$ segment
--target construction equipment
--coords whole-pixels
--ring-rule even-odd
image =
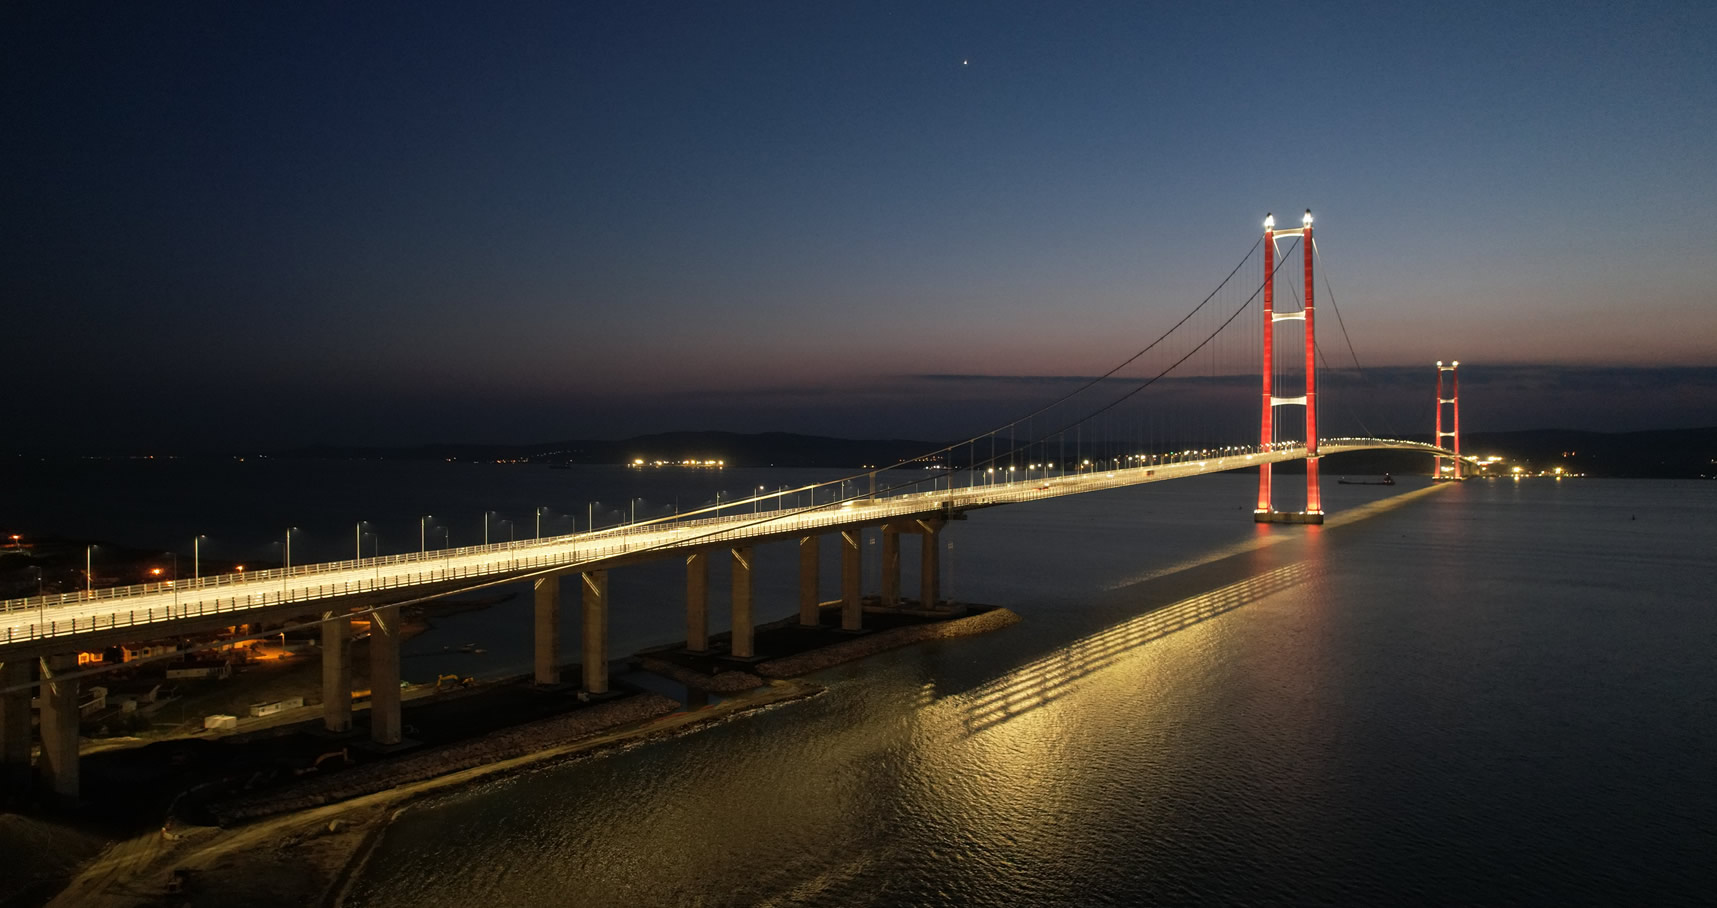
[[[469,676],[463,677],[456,674],[446,674],[438,676],[436,683],[436,690],[441,692],[444,688],[465,687],[470,687],[474,685],[474,678]]]

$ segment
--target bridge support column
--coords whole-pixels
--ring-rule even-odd
[[[1435,432],[1434,444],[1438,447],[1452,447],[1455,456],[1452,461],[1452,473],[1446,473],[1443,468],[1441,455],[1434,457],[1433,481],[1463,480],[1463,466],[1460,456],[1459,400],[1458,387],[1458,360],[1446,366],[1441,360],[1436,363],[1438,371],[1437,382]],[[1444,414],[1446,406],[1452,406],[1452,431],[1444,431]],[[1444,371],[1450,373],[1452,384],[1451,397],[1445,399],[1443,376]],[[1452,445],[1445,444],[1445,439],[1452,439]]]
[[[40,723],[41,743],[39,770],[43,785],[52,793],[68,799],[76,799],[79,793],[79,757],[78,753],[79,721],[78,702],[79,684],[75,678],[58,677],[76,670],[77,658],[75,653],[55,655],[40,661],[41,695]]]
[[[900,603],[901,578],[900,573],[900,534],[897,528],[885,525],[882,530],[881,604],[890,607],[898,607]]]
[[[924,521],[918,521],[922,532],[921,541],[920,580],[920,599],[922,608],[933,608],[940,599],[940,534],[943,524],[940,520]]]
[[[1317,410],[1314,286],[1314,251],[1312,217],[1308,208],[1303,221],[1302,245],[1305,288],[1303,307],[1305,358],[1305,403],[1304,407],[1306,448],[1306,502],[1305,513],[1312,523],[1322,524],[1323,520],[1319,479],[1319,462]]]
[[[707,552],[693,552],[686,557],[686,648],[692,652],[701,653],[708,651],[708,605],[709,565]]]
[[[1262,405],[1259,453],[1268,452],[1274,441],[1273,417],[1275,401],[1273,395],[1273,347],[1274,327],[1273,284],[1275,244],[1273,235],[1274,217],[1267,215],[1262,243],[1264,275],[1262,290]],[[1267,462],[1259,465],[1259,484],[1255,514],[1264,515],[1273,512],[1272,465]]]
[[[399,745],[402,741],[400,654],[401,634],[399,605],[378,608],[371,613],[371,633],[369,637],[369,679],[371,691],[370,722],[370,738],[375,744],[385,746]]]
[[[547,686],[560,683],[560,631],[559,618],[561,591],[560,576],[556,573],[535,578],[533,582],[534,613],[533,628],[533,679],[535,684]]]
[[[813,535],[800,538],[799,545],[800,562],[799,623],[805,627],[814,627],[820,625],[820,536]]]
[[[1323,520],[1319,482],[1315,335],[1313,218],[1308,208],[1299,228],[1276,230],[1273,215],[1266,215],[1262,245],[1264,269],[1262,311],[1263,315],[1261,424],[1259,450],[1264,454],[1274,449],[1274,406],[1303,405],[1305,418],[1306,488],[1306,506],[1302,512],[1278,512],[1273,508],[1271,464],[1259,464],[1259,491],[1253,519],[1261,523],[1322,524]],[[1305,394],[1296,398],[1275,396],[1273,382],[1275,321],[1298,320],[1303,322]],[[1300,236],[1304,264],[1305,292],[1300,312],[1275,313],[1273,301],[1275,237]]]
[[[842,575],[841,579],[842,595],[841,617],[843,630],[856,631],[862,628],[861,580],[862,576],[862,527],[842,531]]]
[[[0,693],[0,789],[13,793],[23,791],[28,782],[32,744],[32,713],[31,709],[33,660],[13,659],[0,665],[0,688],[17,688]]]
[[[583,572],[582,621],[582,633],[584,690],[591,694],[605,693],[609,690],[608,679],[607,630],[608,622],[608,574],[606,570]]]
[[[731,616],[730,653],[734,658],[748,659],[754,657],[753,593],[752,574],[753,550],[750,546],[732,548],[731,591]]]
[[[351,620],[345,613],[324,612],[321,628],[323,716],[326,730],[332,733],[345,733],[352,729],[351,666]]]

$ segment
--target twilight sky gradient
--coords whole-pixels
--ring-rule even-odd
[[[1717,424],[1717,5],[1697,3],[1178,4],[944,3],[18,4],[0,12],[0,270],[14,447],[203,449],[327,442],[528,441],[704,427],[942,438],[1036,401],[1030,382],[936,381],[924,376],[1062,376],[1098,373],[1147,342],[1212,288],[1255,241],[1264,212],[1316,211],[1319,243],[1360,356],[1370,366],[1423,366],[1428,400],[1432,359],[1462,359],[1467,429],[1635,428]],[[1619,388],[1577,403],[1557,387],[1560,376],[1624,375]]]

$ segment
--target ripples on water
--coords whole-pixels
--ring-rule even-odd
[[[827,695],[605,756],[551,766],[423,803],[388,831],[352,895],[358,906],[694,905],[1383,904],[1416,903],[1667,904],[1707,902],[1711,856],[1717,853],[1717,610],[1717,483],[1654,481],[1472,482],[1365,510],[1408,486],[1326,488],[1332,522],[1321,529],[1251,525],[1249,477],[1219,476],[974,513],[947,533],[950,594],[1014,608],[1026,621],[996,634],[913,647],[819,674]],[[443,473],[427,501],[423,476],[378,465],[300,483],[291,501],[317,514],[266,514],[275,523],[327,523],[330,549],[354,516],[376,520],[388,538],[415,531],[415,513],[496,507],[524,513],[583,472]],[[613,572],[615,653],[673,637],[679,625],[678,570],[638,568]],[[420,647],[479,639],[496,654],[495,673],[528,654],[528,604],[450,616]],[[759,616],[792,614],[795,556],[759,548]],[[208,531],[167,508],[159,532]],[[639,491],[598,485],[571,494],[616,500]],[[799,476],[736,475],[728,483],[798,482]]]
[[[1701,900],[1713,849],[1714,623],[1710,602],[1717,485],[1667,482],[1468,483],[1325,529],[1255,528],[1229,503],[1250,490],[1238,477],[1217,477],[1153,499],[1153,489],[977,514],[953,531],[961,595],[1014,606],[1027,622],[991,636],[920,646],[822,674],[830,694],[680,738],[544,770],[431,802],[407,813],[385,837],[354,894],[355,905],[730,904],[774,905],[1507,902],[1660,904]]]

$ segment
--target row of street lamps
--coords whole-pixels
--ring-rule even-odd
[[[1111,459],[1117,464],[1124,460],[1135,460],[1141,464],[1173,462],[1187,455],[1205,455],[1245,450],[1242,445],[1232,448],[1184,451],[1166,455],[1128,455]],[[367,538],[372,539],[372,557],[379,557],[380,534],[364,531],[368,521],[357,521],[354,527],[354,560],[363,560],[363,542]],[[1010,475],[1018,469],[1017,464],[1004,467],[988,467],[983,471],[988,484],[1013,481]],[[193,536],[193,579],[200,579],[200,546],[202,541],[209,538],[205,533]],[[290,572],[292,534],[301,528],[287,527],[283,541],[283,569]],[[1047,462],[1026,464],[1025,479],[1030,482],[1033,471],[1040,470],[1044,480],[1049,478],[1053,464]],[[93,551],[98,545],[91,544],[86,547],[86,590],[93,590]],[[435,515],[422,515],[420,519],[420,554],[426,554],[429,523]],[[483,511],[483,545],[491,543],[492,517],[499,516],[497,511]],[[554,513],[546,505],[534,508],[535,539],[541,540],[543,513]],[[762,499],[769,496],[767,486],[759,484],[753,497],[754,513],[760,513]],[[1076,475],[1095,469],[1090,459],[1082,459],[1073,467]],[[587,513],[587,529],[595,529],[595,502],[590,502]],[[780,485],[775,492],[777,510],[783,508],[786,485]],[[451,548],[450,527],[439,526],[444,548]],[[630,523],[637,523],[637,497],[629,500]],[[503,519],[499,523],[507,528],[509,542],[515,541],[513,520]],[[173,579],[178,579],[177,552],[169,552],[174,562]],[[719,490],[715,497],[716,512],[719,516],[722,500]],[[842,479],[839,493],[844,499],[848,480]],[[237,570],[242,573],[245,567],[238,565]]]

